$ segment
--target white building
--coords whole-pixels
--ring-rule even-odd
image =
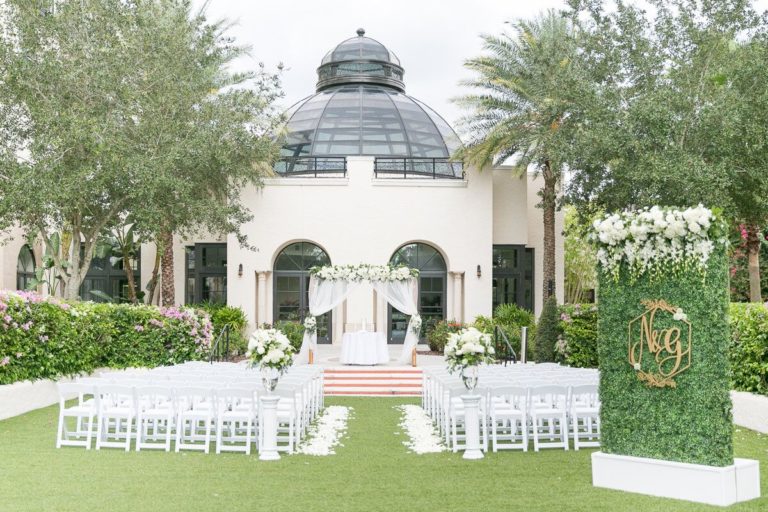
[[[405,94],[401,63],[391,51],[359,30],[358,35],[339,44],[322,59],[316,93],[298,102],[289,112],[288,134],[275,177],[265,180],[264,187],[243,189],[243,202],[253,211],[254,220],[242,227],[257,252],[240,247],[235,237],[175,241],[176,298],[179,304],[219,299],[244,310],[251,326],[301,318],[307,309],[308,269],[318,264],[401,263],[420,269],[419,302],[422,318],[472,321],[477,315],[490,315],[495,304],[511,302],[538,312],[541,308],[543,235],[541,210],[536,207],[540,185],[530,176],[516,178],[513,168],[473,169],[447,159],[461,143],[451,127],[428,106]],[[339,343],[342,333],[363,321],[386,334],[391,343],[402,342],[406,319],[369,290],[362,290],[320,320],[319,341]],[[0,288],[23,287],[40,255],[31,254],[21,235],[0,248]],[[90,299],[89,289],[98,289],[113,296],[121,295],[125,282],[123,271],[98,260],[83,285],[82,298]],[[143,246],[138,273],[144,290],[155,258],[155,247]],[[557,291],[563,293],[562,237],[557,236]],[[562,216],[557,217],[556,232],[562,232]]]

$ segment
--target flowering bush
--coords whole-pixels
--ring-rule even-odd
[[[427,321],[426,334],[427,341],[431,351],[438,352],[443,352],[447,341],[449,334],[458,332],[467,327],[465,324],[455,321],[447,321],[443,320],[435,321],[431,319]]]
[[[153,306],[117,304],[97,304],[89,302],[68,303],[27,292],[0,292],[0,385],[30,379],[56,378],[91,371],[100,367],[156,366],[206,358],[211,341],[211,324],[208,316],[186,308],[159,309]]]
[[[310,270],[311,274],[322,280],[335,281],[364,281],[381,282],[402,281],[410,279],[419,275],[419,271],[405,266],[379,265],[360,264],[356,265],[338,265],[332,266],[314,267]]]
[[[276,329],[257,329],[251,336],[248,346],[248,351],[245,356],[249,359],[251,367],[257,366],[261,368],[270,368],[278,370],[282,372],[292,364],[293,360],[294,349],[291,345],[290,341],[284,333]]]
[[[472,366],[476,366],[482,363],[490,363],[494,361],[495,349],[494,351],[492,336],[482,332],[473,327],[469,327],[456,333],[449,334],[444,353],[449,371],[462,370]]]
[[[717,213],[700,205],[695,208],[683,210],[655,206],[637,211],[627,210],[595,220],[593,224],[594,231],[590,238],[598,248],[597,257],[604,271],[617,282],[622,264],[626,263],[632,283],[641,275],[648,274],[653,281],[668,271],[677,272],[693,268],[703,273],[716,244],[727,244],[727,226]]]

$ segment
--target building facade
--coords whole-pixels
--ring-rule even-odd
[[[543,231],[541,210],[536,207],[540,183],[529,174],[518,178],[514,168],[504,166],[480,170],[449,160],[461,143],[451,127],[427,105],[405,94],[404,70],[395,54],[360,30],[357,35],[339,44],[321,60],[315,92],[288,110],[287,135],[274,176],[265,180],[263,188],[250,187],[242,191],[243,202],[252,210],[253,220],[242,227],[252,248],[241,247],[234,236],[174,241],[176,302],[190,304],[205,301],[225,302],[244,309],[251,328],[261,324],[300,320],[307,312],[307,292],[310,267],[327,264],[403,264],[420,269],[418,304],[425,322],[443,319],[469,322],[479,315],[490,316],[495,305],[512,302],[538,313],[541,308]],[[319,342],[340,342],[342,334],[363,322],[386,334],[391,343],[402,342],[407,320],[372,291],[362,287],[343,304],[319,319]],[[0,248],[0,288],[14,288],[24,285],[39,256],[19,236]],[[83,299],[99,299],[88,294],[93,288],[114,296],[121,294],[120,274],[106,261],[93,267],[83,288]],[[155,246],[145,245],[134,273],[144,290],[155,260]],[[562,301],[563,265],[562,216],[557,215],[557,297]]]

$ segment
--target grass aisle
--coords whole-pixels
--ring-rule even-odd
[[[54,449],[57,408],[52,407],[0,422],[0,512],[109,510],[114,511],[309,511],[492,511],[503,510],[582,511],[701,511],[711,507],[595,489],[591,486],[590,451],[499,452],[487,454],[483,461],[463,461],[460,454],[447,453],[416,455],[408,452],[402,442],[407,438],[399,430],[400,412],[393,406],[415,400],[380,398],[337,398],[326,403],[354,407],[347,434],[333,457],[285,456],[277,463],[267,463],[239,454],[206,455],[201,453],[125,452],[116,450],[88,451],[76,448]],[[763,495],[768,495],[768,437],[743,430],[736,434],[737,456],[761,459]],[[768,510],[768,497],[727,510]]]

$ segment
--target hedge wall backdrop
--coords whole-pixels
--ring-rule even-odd
[[[89,302],[68,303],[52,298],[45,299],[33,293],[25,292],[0,292],[0,385],[24,380],[51,379],[89,372],[101,367],[150,367],[207,359],[212,338],[212,325],[206,313],[186,308],[159,308],[152,306],[119,304],[97,304]]]
[[[718,466],[733,464],[731,401],[729,397],[729,373],[728,346],[730,338],[728,319],[729,296],[727,259],[724,243],[713,243],[704,266],[693,264],[691,259],[680,258],[675,265],[649,265],[644,273],[623,260],[617,266],[603,265],[599,273],[598,353],[599,357],[602,435],[601,450],[608,453]],[[645,312],[647,308],[640,302],[649,299],[662,299],[682,309],[691,325],[691,367],[674,377],[676,387],[652,387],[638,379],[638,371],[629,361],[629,322]],[[681,324],[669,314],[659,314],[654,327],[662,328]],[[643,370],[648,371],[655,361],[644,359]]]

